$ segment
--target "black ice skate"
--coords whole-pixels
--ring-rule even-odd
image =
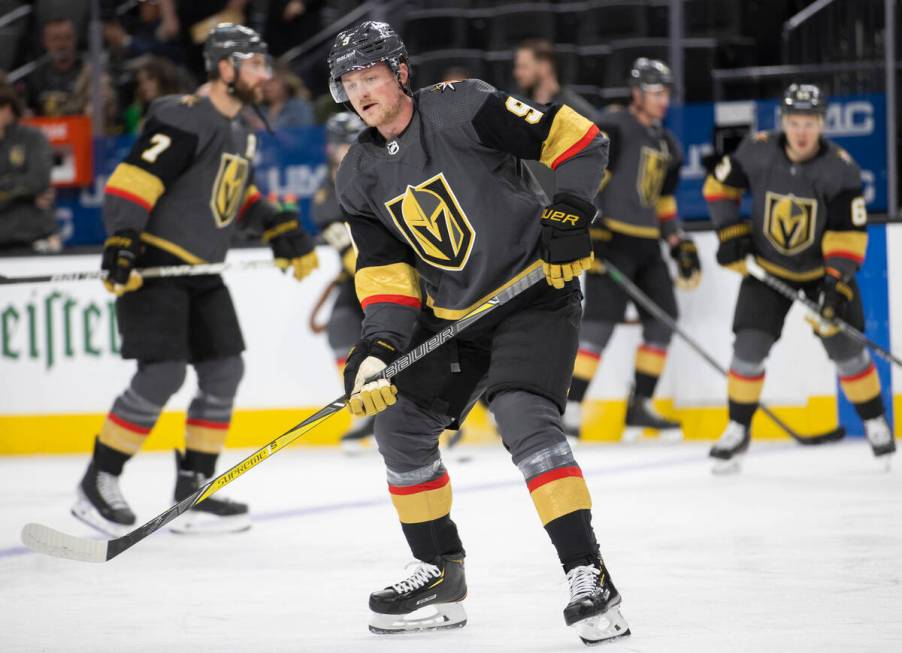
[[[92,461],[78,487],[77,500],[70,511],[73,516],[106,535],[118,537],[127,533],[136,521],[136,517],[125,500],[119,488],[119,477],[113,474],[98,470]]]
[[[644,429],[654,429],[660,431],[660,440],[674,442],[682,440],[681,423],[665,418],[655,409],[650,398],[639,396],[633,391],[629,397],[626,416],[626,428],[623,435],[623,440],[627,442],[634,442],[640,440]]]
[[[564,616],[567,626],[574,626],[585,645],[594,645],[630,635],[630,628],[620,612],[621,596],[614,586],[604,565],[599,559],[595,559],[591,564],[574,567],[566,573],[570,591],[570,601],[564,610]]]
[[[369,628],[372,633],[387,634],[456,628],[466,626],[467,618],[462,603],[467,593],[463,557],[443,556],[433,564],[417,561],[412,574],[405,579],[372,594],[369,600],[369,606],[372,612]]]
[[[885,417],[881,416],[873,419],[865,420],[864,423],[866,436],[871,446],[874,456],[885,462],[886,468],[889,469],[892,456],[896,450],[895,440]]]
[[[368,416],[360,420],[351,427],[340,439],[340,445],[343,452],[349,455],[354,455],[376,450],[374,448],[366,446],[365,441],[373,435],[374,425],[374,416]]]
[[[247,505],[213,495],[188,511],[181,517],[173,522],[169,529],[180,534],[214,534],[238,532],[248,530],[251,526]],[[210,480],[201,473],[184,468],[184,458],[180,451],[176,451],[177,478],[174,496],[176,502],[186,498]]]
[[[732,473],[740,471],[742,458],[747,451],[750,443],[750,428],[731,420],[720,438],[713,446],[708,455],[715,460],[712,471],[716,474]]]

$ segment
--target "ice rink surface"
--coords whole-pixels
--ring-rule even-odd
[[[567,588],[551,546],[538,521],[521,478],[499,445],[446,456],[455,494],[454,515],[467,550],[469,624],[461,630],[419,635],[377,636],[367,632],[368,592],[400,579],[409,556],[387,494],[381,463],[375,455],[350,459],[333,450],[291,449],[256,467],[222,492],[250,503],[257,523],[248,533],[212,538],[157,533],[107,564],[90,564],[51,559],[26,551],[17,537],[24,522],[39,521],[77,535],[87,531],[67,513],[87,458],[65,456],[0,458],[3,485],[0,529],[0,652],[255,651],[266,652],[355,651],[428,653],[482,651],[550,652],[587,650],[561,620]],[[882,472],[861,439],[821,447],[754,443],[741,476],[713,477],[701,443],[582,446],[576,453],[593,495],[595,524],[608,565],[624,598],[623,611],[633,630],[632,637],[594,650],[660,652],[902,652],[902,469]],[[129,463],[122,488],[142,523],[169,506],[175,468],[169,455],[147,453]],[[229,451],[224,462],[236,462],[244,452]]]

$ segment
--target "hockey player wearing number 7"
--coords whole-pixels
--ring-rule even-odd
[[[743,274],[734,317],[734,350],[728,378],[729,424],[709,454],[715,459],[715,471],[734,470],[750,443],[749,429],[764,384],[765,360],[779,336],[792,301],[746,273],[746,257],[752,254],[760,267],[817,301],[823,318],[839,317],[861,331],[864,327],[863,305],[854,275],[864,260],[867,244],[867,218],[860,169],[845,150],[823,137],[826,102],[817,86],[792,84],[785,92],[781,106],[781,130],[759,133],[743,142],[735,152],[724,157],[706,180],[703,191],[720,239],[717,259],[720,264]],[[861,418],[874,455],[888,458],[895,450],[895,442],[885,416],[879,377],[868,350],[835,328],[812,319],[815,331],[838,372],[841,388]],[[746,221],[740,217],[739,201],[744,191],[752,193],[752,218]]]
[[[581,308],[577,277],[593,261],[589,227],[596,213],[591,201],[601,179],[607,156],[607,140],[594,124],[565,105],[526,105],[478,80],[444,83],[412,93],[405,46],[389,24],[367,21],[338,35],[329,54],[330,84],[334,100],[351,106],[368,126],[346,156],[337,174],[337,189],[358,253],[354,285],[365,313],[360,341],[348,357],[344,378],[352,414],[376,414],[375,437],[387,470],[388,489],[416,564],[410,576],[370,595],[371,630],[379,633],[464,626],[464,548],[451,516],[451,486],[437,443],[443,429],[457,426],[484,390],[507,448],[523,476],[541,521],[555,548],[571,588],[564,618],[590,644],[630,633],[619,609],[620,597],[601,558],[592,525],[589,491],[562,431],[561,418],[576,350]],[[542,270],[547,277],[393,378],[367,382],[410,345],[424,340],[505,288]],[[557,193],[550,203],[521,162],[536,159],[557,171]]]
[[[137,371],[126,390],[117,397],[97,437],[92,459],[80,484],[73,515],[108,535],[119,536],[137,521],[117,484],[126,462],[137,453],[170,397],[183,383],[188,363],[195,368],[199,389],[187,411],[184,454],[177,452],[176,501],[186,498],[212,476],[230,424],[234,397],[243,373],[243,338],[230,294],[219,275],[142,280],[135,267],[214,263],[223,261],[236,227],[260,232],[272,248],[277,264],[300,280],[317,265],[312,241],[299,227],[297,213],[263,202],[251,179],[257,139],[240,117],[242,106],[260,101],[263,83],[271,76],[267,47],[254,30],[225,22],[212,29],[204,47],[211,88],[209,97],[167,96],[153,102],[141,133],[127,158],[116,167],[106,186],[103,215],[109,236],[103,248],[102,267],[108,274],[104,283],[115,295],[123,358],[137,360]],[[172,527],[182,532],[234,531],[249,528],[248,509],[245,504],[211,497]]]

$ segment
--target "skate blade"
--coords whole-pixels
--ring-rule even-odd
[[[625,427],[621,437],[621,442],[632,444],[640,441],[644,438],[645,427],[636,427],[629,426]]]
[[[223,517],[195,510],[190,510],[176,520],[169,528],[171,532],[182,535],[212,535],[234,533],[246,531],[251,528],[251,521],[248,513]]]
[[[462,628],[467,624],[467,618],[466,613],[461,603],[444,603],[425,607],[405,615],[393,615],[371,612],[369,630],[376,634],[396,634]]]
[[[76,502],[70,510],[71,514],[77,519],[95,530],[108,537],[117,538],[127,534],[133,527],[112,522],[104,518],[90,502],[80,494]]]
[[[719,459],[714,459],[711,472],[715,475],[725,476],[737,474],[742,470],[742,458],[739,454],[727,460]]]
[[[659,431],[659,439],[662,443],[671,444],[682,442],[685,437],[681,428],[672,428],[670,429],[663,429]]]
[[[631,632],[628,624],[622,615],[618,606],[614,606],[602,614],[593,616],[578,622],[573,625],[584,644],[591,646],[609,642],[624,637],[629,636]]]

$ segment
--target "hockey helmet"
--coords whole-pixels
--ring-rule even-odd
[[[630,87],[638,87],[644,90],[659,90],[663,88],[671,88],[674,82],[672,72],[668,65],[659,60],[640,57],[633,62],[630,71],[628,83]]]
[[[330,89],[333,99],[338,103],[348,102],[348,98],[341,82],[342,75],[355,70],[361,70],[382,62],[386,63],[398,78],[400,74],[400,63],[408,63],[407,50],[401,38],[388,23],[373,21],[366,21],[354,27],[339,33],[334,42],[328,58]],[[403,85],[404,91],[410,94],[409,85]]]
[[[792,84],[785,90],[781,105],[781,115],[794,114],[822,115],[826,114],[826,102],[818,86],[811,84]]]
[[[350,144],[354,142],[358,134],[365,128],[365,124],[355,113],[349,112],[342,112],[331,116],[325,124],[326,138],[327,144],[332,145]]]
[[[207,73],[215,76],[217,72],[217,65],[220,60],[228,58],[238,67],[242,61],[248,59],[256,54],[262,54],[269,60],[268,47],[266,43],[256,31],[244,26],[231,23],[220,23],[211,29],[204,44],[204,56]]]

